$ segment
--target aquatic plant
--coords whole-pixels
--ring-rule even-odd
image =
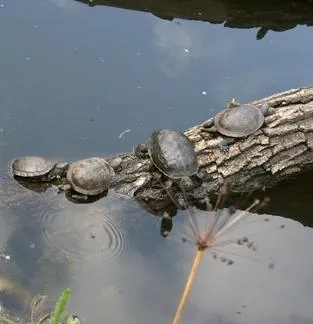
[[[70,288],[65,288],[67,289],[64,289],[57,302],[54,310],[51,315],[51,317],[49,321],[49,324],[58,324],[62,323],[62,321],[66,313],[66,308],[69,301],[71,297],[71,292]],[[69,316],[66,321],[67,321],[67,324],[78,324],[80,323],[79,319],[75,316]]]
[[[80,319],[76,316],[70,315],[66,317],[67,313],[66,312],[67,305],[71,297],[71,291],[69,288],[65,288],[67,289],[64,289],[57,302],[49,320],[49,324],[59,324],[64,323],[64,318],[66,318],[66,324],[80,324]],[[3,314],[3,312],[0,312],[0,322],[3,323],[1,322],[8,324],[18,324],[19,320],[12,320],[8,314]],[[31,324],[40,324],[44,323],[42,318],[38,320],[39,321],[33,319],[33,314],[31,314]],[[33,313],[33,308],[32,311]]]
[[[0,315],[0,319],[1,323],[4,322],[2,323],[11,324],[17,324],[16,322],[12,320],[7,317]]]
[[[188,213],[189,223],[192,233],[193,239],[191,242],[196,245],[197,248],[189,274],[186,281],[185,286],[177,307],[175,315],[171,324],[179,324],[192,287],[194,282],[205,251],[208,249],[213,249],[223,245],[226,243],[231,243],[231,241],[222,242],[218,239],[224,234],[233,228],[233,226],[243,219],[251,211],[257,207],[261,207],[266,202],[266,198],[262,203],[259,199],[255,199],[251,205],[243,211],[237,213],[234,208],[222,209],[218,210],[221,204],[223,199],[227,193],[227,188],[225,185],[221,190],[218,196],[213,209],[207,212],[207,228],[202,232],[198,224],[196,214],[189,211]],[[255,248],[254,244],[245,237],[241,239],[237,239],[236,243],[240,245],[245,245],[250,248],[254,249]],[[224,258],[221,260],[229,265],[233,264],[234,261]],[[186,242],[188,239],[184,239]]]

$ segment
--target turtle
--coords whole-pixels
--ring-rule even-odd
[[[203,130],[214,133],[219,133],[227,137],[219,143],[220,150],[226,152],[230,149],[228,145],[234,142],[236,138],[243,138],[248,136],[252,134],[262,127],[264,123],[265,116],[269,109],[269,104],[264,104],[259,108],[251,104],[242,104],[236,103],[233,99],[225,110],[216,114],[215,117],[211,118],[202,124]]]
[[[161,130],[154,131],[146,144],[141,144],[136,147],[135,154],[140,158],[149,157],[155,167],[165,176],[170,180],[169,186],[173,185],[173,180],[178,181],[180,188],[184,191],[185,188],[190,185],[191,178],[197,174],[199,168],[197,156],[193,145],[187,136],[181,132],[168,129],[159,129]],[[162,213],[161,227],[172,228],[171,219],[168,213]],[[167,193],[172,201],[177,207],[178,209],[183,207],[181,203],[175,198],[170,189],[165,187]],[[167,236],[170,230],[169,230],[162,236]]]
[[[162,129],[153,132],[146,144],[141,144],[136,147],[135,153],[138,157],[143,158],[148,155],[153,163],[161,173],[171,179],[181,179],[185,177],[189,177],[196,174],[199,168],[196,153],[192,144],[187,136],[181,132],[167,129]]]
[[[60,189],[67,191],[72,190],[79,194],[72,195],[72,197],[80,201],[88,200],[88,196],[96,196],[105,193],[108,189],[112,181],[115,174],[114,170],[110,163],[106,159],[99,157],[91,157],[71,163],[68,169],[66,178],[65,183],[60,186]]]
[[[12,161],[11,166],[11,171],[13,176],[16,177],[24,178],[30,181],[49,181],[55,178],[59,178],[65,175],[68,167],[68,163],[60,162],[40,156],[25,156],[16,159]]]

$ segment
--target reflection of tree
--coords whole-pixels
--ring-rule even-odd
[[[311,26],[313,22],[313,1],[282,1],[278,0],[268,1],[254,0],[256,1],[240,0],[235,1],[225,0],[218,1],[208,0],[195,0],[187,1],[165,0],[156,1],[152,0],[135,0],[131,1],[123,0],[75,0],[92,6],[103,5],[149,12],[162,19],[171,20],[177,18],[207,21],[213,23],[224,24],[225,27],[236,28],[247,28],[260,27],[257,36],[258,39],[263,38],[269,30],[276,31],[282,31],[294,28],[297,25],[304,25]]]

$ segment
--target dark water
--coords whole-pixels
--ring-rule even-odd
[[[220,25],[178,19],[167,21],[147,13],[100,6],[92,8],[78,2],[67,0],[15,1],[1,0],[0,5],[0,165],[3,181],[0,187],[0,250],[11,256],[10,263],[0,259],[1,276],[16,282],[32,294],[43,293],[55,298],[65,286],[71,287],[73,292],[71,307],[90,323],[170,323],[192,260],[194,248],[178,239],[181,224],[175,227],[174,239],[164,240],[158,235],[158,219],[144,212],[132,201],[114,194],[91,205],[74,205],[53,190],[40,194],[26,190],[5,176],[8,162],[19,155],[37,154],[69,161],[89,156],[128,151],[136,144],[144,141],[155,128],[186,129],[222,109],[227,101],[233,97],[243,102],[284,90],[312,83],[313,68],[311,62],[313,48],[311,28],[299,26],[283,33],[270,32],[260,41],[255,40],[257,29],[228,29]],[[229,267],[207,256],[204,260],[182,323],[311,323],[313,318],[312,305],[312,230],[302,225],[312,225],[313,206],[311,200],[313,174],[307,174],[268,191],[271,201],[265,212],[301,221],[271,218],[271,222],[254,221],[252,228],[242,226],[243,233],[255,238],[260,249],[244,258],[245,251],[232,250],[227,253],[236,259],[235,265]],[[276,263],[272,272],[268,266],[270,259]],[[279,229],[282,222],[287,227],[283,230]],[[124,130],[130,130],[120,137]]]

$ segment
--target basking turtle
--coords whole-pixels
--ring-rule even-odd
[[[160,172],[171,180],[179,180],[179,184],[183,190],[190,182],[190,177],[195,176],[199,169],[196,153],[192,144],[186,135],[181,132],[166,129],[162,129],[157,131],[153,132],[146,144],[138,145],[135,150],[135,153],[138,157],[143,158],[149,156],[154,165]],[[168,213],[164,212],[162,216],[161,225],[161,233],[163,227],[170,229],[162,232],[164,232],[163,236],[167,236],[172,227],[171,218]],[[165,187],[167,193],[175,205],[180,209],[181,205],[176,199],[169,189]],[[170,180],[170,185],[173,183]]]
[[[24,178],[30,181],[49,181],[55,178],[64,176],[69,165],[67,163],[55,161],[44,157],[38,156],[23,156],[25,157],[18,158],[12,161],[11,166],[11,172],[14,177],[19,177]]]
[[[146,144],[141,144],[136,147],[135,154],[139,157],[143,158],[148,155],[153,163],[161,173],[171,179],[180,179],[185,177],[189,177],[196,174],[198,170],[198,160],[193,145],[188,138],[188,137],[181,132],[166,129],[163,129],[153,132],[151,136]]]
[[[242,105],[237,103],[233,100],[224,111],[220,112],[210,119],[202,124],[203,130],[214,133],[217,132],[227,137],[223,140],[219,144],[220,149],[227,152],[229,148],[228,145],[234,142],[235,138],[239,138],[246,137],[252,134],[256,131],[261,128],[264,123],[264,117],[268,111],[269,107],[269,104],[264,104],[259,108],[253,105],[249,104],[244,104]]]
[[[68,167],[67,174],[66,183],[61,186],[60,189],[65,190],[73,190],[79,195],[72,195],[72,197],[79,201],[81,200],[84,201],[88,200],[88,196],[96,196],[105,193],[108,189],[112,181],[115,174],[113,167],[109,163],[108,161],[103,158],[99,157],[93,157],[85,159],[73,163]]]

